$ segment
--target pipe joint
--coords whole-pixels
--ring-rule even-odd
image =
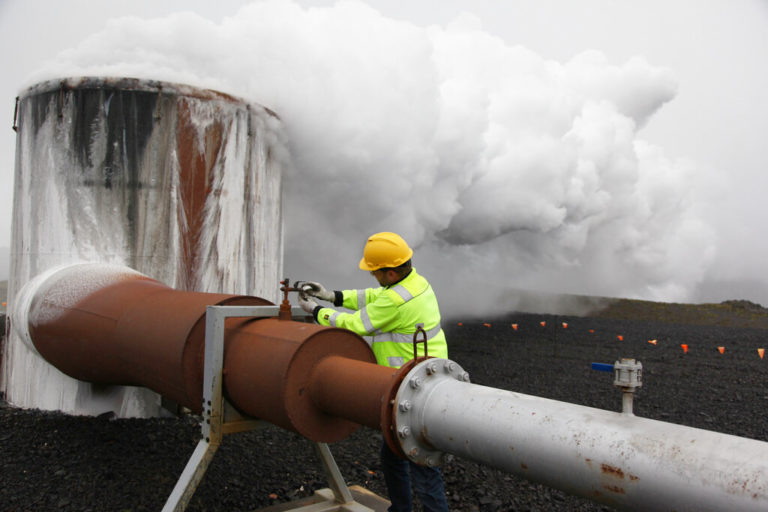
[[[431,394],[439,387],[447,382],[469,382],[469,374],[458,364],[450,360],[430,358],[416,364],[404,378],[397,391],[394,402],[398,405],[393,412],[393,418],[394,430],[398,433],[397,440],[402,451],[408,459],[418,464],[428,466],[436,466],[446,461],[448,455],[442,451],[435,449],[429,441],[427,424],[430,420],[424,416],[425,408]]]

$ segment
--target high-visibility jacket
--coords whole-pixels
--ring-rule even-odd
[[[341,292],[342,298],[340,304],[338,298],[335,305],[354,310],[354,313],[339,312],[331,308],[321,308],[316,311],[316,320],[322,325],[344,328],[363,336],[369,343],[380,365],[397,368],[413,358],[413,336],[420,325],[426,333],[428,356],[447,358],[447,346],[445,336],[440,324],[440,314],[437,300],[434,291],[428,281],[413,269],[404,279],[391,286],[356,290],[345,290]],[[423,334],[417,335],[417,351],[419,356],[423,356]]]

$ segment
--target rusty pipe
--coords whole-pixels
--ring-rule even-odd
[[[225,323],[224,388],[226,396],[242,411],[318,441],[330,442],[345,438],[361,424],[381,429],[387,442],[413,461],[431,466],[450,453],[625,510],[764,510],[768,504],[768,443],[469,384],[469,375],[455,362],[439,359],[414,360],[397,371],[377,365],[364,339],[348,331],[286,320],[232,318]],[[163,394],[175,393],[192,408],[200,405],[202,365],[203,321],[206,304],[258,304],[267,302],[254,297],[178,292],[129,269],[111,266],[77,265],[51,271],[25,286],[13,319],[41,354],[72,377],[105,383],[145,385]]]
[[[201,411],[205,326],[204,319],[205,309],[208,304],[265,305],[272,303],[263,299],[235,295],[179,292],[128,268],[99,264],[77,264],[53,269],[35,278],[24,287],[14,308],[12,323],[26,342],[34,347],[42,357],[65,374],[77,379],[99,384],[145,386],[197,412]]]
[[[372,367],[366,362],[344,360],[336,355],[320,360],[313,370],[312,380],[314,384],[310,390],[312,401],[330,414],[341,416],[345,415],[357,423],[376,429],[381,429],[381,398],[388,395],[393,379],[397,373],[397,369],[381,366]]]
[[[241,411],[250,416],[266,419],[276,425],[299,433],[315,441],[331,442],[343,439],[359,427],[353,404],[342,404],[340,409],[328,410],[313,400],[312,388],[318,384],[314,369],[328,359],[338,362],[339,374],[323,374],[324,378],[337,381],[341,386],[355,389],[360,382],[344,380],[346,373],[341,370],[345,364],[363,364],[374,370],[381,368],[375,365],[375,357],[364,340],[350,331],[311,324],[268,318],[247,321],[240,325],[225,329],[224,386],[227,396]]]
[[[266,305],[272,303],[257,297],[177,291],[126,267],[98,264],[77,264],[51,270],[32,280],[19,294],[13,322],[22,337],[50,363],[73,378],[100,384],[145,386],[197,412],[202,410],[205,327],[205,313],[207,305]],[[314,441],[331,442],[343,439],[359,427],[360,415],[349,412],[355,407],[342,404],[328,413],[311,396],[323,397],[323,392],[310,392],[314,367],[331,370],[317,373],[335,383],[328,386],[317,384],[321,390],[338,385],[352,390],[360,384],[345,379],[354,377],[344,367],[344,361],[358,361],[382,373],[367,343],[359,336],[346,330],[271,318],[256,319],[230,318],[225,322],[224,370],[224,395],[242,412],[299,433]],[[341,366],[319,364],[329,356]],[[375,393],[382,386],[371,385],[370,390]],[[381,379],[387,380],[390,376],[381,373]],[[368,398],[378,403],[380,397]]]

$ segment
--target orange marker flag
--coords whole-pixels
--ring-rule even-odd
[[[7,302],[3,301],[2,303],[2,307],[6,307],[7,306]]]
[[[623,341],[623,335],[619,335],[617,336],[618,340]]]
[[[765,349],[763,348],[758,348],[757,350],[760,358],[763,359],[765,351]]]
[[[462,322],[458,322],[458,326],[463,326],[463,323]]]
[[[589,333],[594,334],[595,330],[593,329],[589,329]]]
[[[688,345],[686,344],[681,344],[681,348],[683,349],[684,353],[687,353],[688,349]]]
[[[648,340],[648,344],[649,343],[653,345],[657,345],[657,340],[655,339],[651,340]]]
[[[568,323],[564,322],[563,321],[562,326],[565,329],[567,329],[568,325]]]
[[[518,324],[514,323],[512,324],[511,325],[514,330],[518,330]]]
[[[491,326],[491,324],[489,323],[484,323],[483,325],[488,328],[492,327]]]
[[[546,325],[546,321],[541,321],[540,324],[543,327],[547,326]]]
[[[723,354],[725,350],[725,347],[723,346],[718,346],[717,348],[721,355],[722,354]]]

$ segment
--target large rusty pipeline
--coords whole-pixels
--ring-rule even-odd
[[[360,425],[381,428],[379,414],[359,405],[381,403],[381,396],[389,393],[389,385],[396,370],[378,366],[368,345],[362,338],[348,331],[299,322],[268,318],[243,322],[225,329],[224,386],[226,395],[234,405],[247,415],[266,420],[281,427],[295,431],[314,441],[331,442],[345,438]],[[329,396],[327,389],[347,389],[345,394]]]
[[[13,317],[23,335],[46,360],[71,377],[98,384],[131,385],[147,387],[199,413],[202,409],[205,327],[205,313],[207,305],[266,305],[272,303],[257,297],[177,291],[127,268],[98,264],[77,264],[49,272],[30,282],[20,295],[21,301]],[[345,438],[361,424],[380,429],[380,406],[383,396],[390,396],[398,371],[376,365],[371,350],[362,338],[346,330],[272,318],[251,319],[228,318],[225,325],[224,372],[225,394],[235,407],[245,414],[297,432],[314,441],[331,442]]]
[[[297,432],[314,441],[329,442],[343,439],[361,425],[380,429],[391,448],[414,462],[436,466],[450,453],[624,510],[768,510],[768,443],[470,384],[468,374],[455,362],[442,359],[415,360],[398,370],[378,366],[365,340],[348,331],[275,318],[251,319],[231,318],[225,323],[223,380],[225,396],[242,412]],[[14,324],[43,357],[71,376],[97,383],[145,385],[199,412],[201,406],[205,307],[210,304],[265,304],[263,299],[244,296],[179,292],[123,267],[76,265],[44,274],[27,285],[14,308]]]
[[[49,362],[66,374],[80,380],[100,384],[145,386],[197,412],[201,410],[203,371],[202,362],[205,332],[204,314],[206,305],[265,305],[271,302],[257,298],[223,294],[181,293],[141,274],[107,266],[76,265],[63,268],[47,277],[39,286],[43,286],[31,304],[27,315],[29,336],[36,350]],[[89,281],[95,283],[94,289],[81,290]],[[24,320],[15,318],[14,323]]]

